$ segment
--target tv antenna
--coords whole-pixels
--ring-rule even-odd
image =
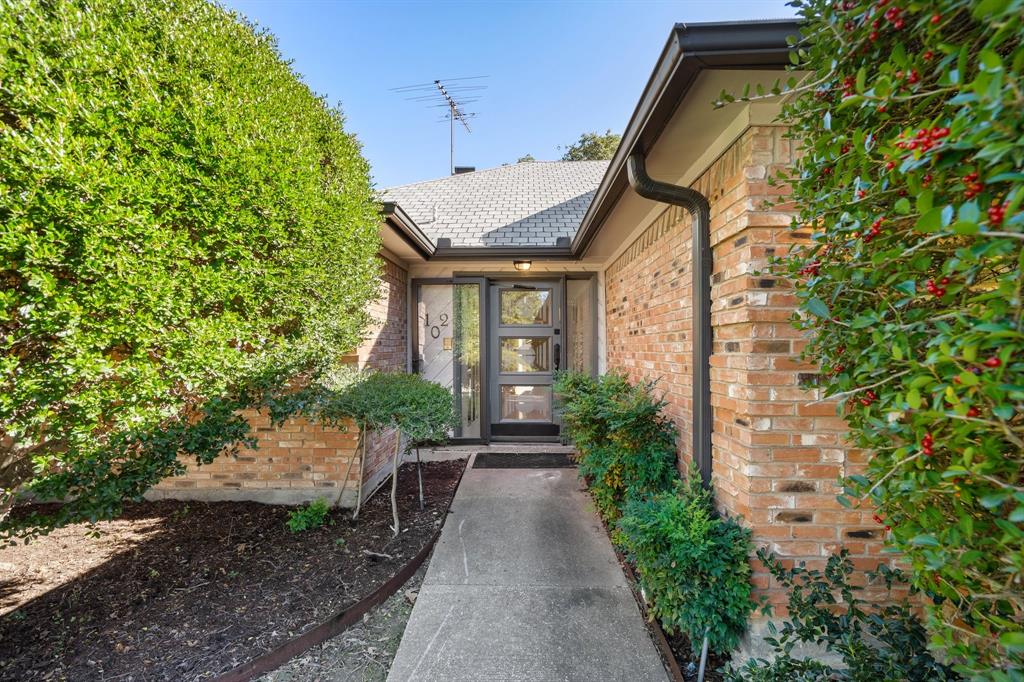
[[[449,79],[436,79],[431,82],[392,88],[390,91],[409,96],[404,98],[409,101],[420,102],[431,108],[441,108],[446,110],[443,116],[438,122],[445,122],[449,123],[450,145],[450,173],[454,175],[455,122],[461,123],[468,134],[472,132],[468,119],[476,118],[478,113],[466,111],[465,106],[480,100],[482,95],[476,94],[486,89],[487,85],[464,82],[484,79],[488,76],[475,76]]]

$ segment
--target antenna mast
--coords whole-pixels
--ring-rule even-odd
[[[457,119],[465,127],[467,132],[472,132],[465,115],[460,108],[459,103],[453,99],[446,89],[444,84],[439,79],[433,82],[449,107],[449,113],[448,117],[450,125],[450,172],[454,175],[454,123]]]
[[[455,121],[461,123],[470,134],[472,132],[468,120],[478,115],[464,110],[465,105],[479,100],[481,96],[474,93],[484,90],[488,86],[461,83],[451,84],[457,81],[477,80],[488,76],[475,76],[471,77],[450,79],[436,79],[431,83],[406,86],[390,89],[395,92],[413,95],[406,100],[425,102],[429,107],[446,108],[445,115],[440,122],[449,122],[449,163],[450,173],[454,175]]]

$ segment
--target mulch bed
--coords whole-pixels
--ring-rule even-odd
[[[83,524],[62,529],[29,544],[0,550],[0,680],[208,680],[302,633],[383,584],[421,550],[438,529],[465,466],[464,460],[423,463],[426,511],[419,511],[415,465],[404,465],[399,477],[399,504],[402,534],[392,538],[389,490],[382,490],[367,503],[354,523],[349,510],[335,509],[330,516],[333,525],[293,535],[284,525],[291,507],[253,503],[147,502],[129,505],[118,520],[97,524],[101,537],[89,538]]]
[[[692,652],[688,638],[681,634],[670,635],[664,633],[667,641],[686,682],[697,682],[698,676],[700,659],[699,654],[695,656]],[[717,655],[709,652],[704,678],[705,682],[720,682],[725,678],[720,671],[729,661],[729,657]],[[656,623],[648,623],[648,628],[661,627]],[[696,647],[700,648],[700,642]]]

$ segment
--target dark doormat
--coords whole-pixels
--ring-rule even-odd
[[[482,452],[477,454],[472,468],[508,469],[569,468],[577,466],[569,453],[512,453]]]

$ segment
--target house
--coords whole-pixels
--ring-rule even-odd
[[[524,162],[385,190],[382,266],[384,294],[375,313],[382,322],[358,352],[359,364],[414,371],[453,389],[461,419],[453,439],[465,442],[558,440],[560,427],[552,398],[552,372],[562,368],[599,372],[619,370],[634,378],[658,379],[680,433],[679,465],[713,482],[721,511],[744,517],[758,545],[768,544],[780,555],[820,566],[842,544],[861,568],[876,565],[882,548],[881,533],[867,511],[847,510],[836,503],[836,480],[863,465],[865,455],[843,445],[844,424],[831,405],[801,386],[817,370],[799,360],[804,341],[790,323],[796,300],[788,283],[767,273],[767,264],[802,235],[789,231],[791,216],[784,205],[765,206],[787,191],[767,180],[793,160],[794,146],[776,120],[781,104],[777,97],[715,108],[720,91],[739,92],[748,84],[770,86],[790,76],[787,38],[798,33],[793,21],[675,25],[610,162]],[[340,487],[354,450],[355,435],[326,433],[318,426],[295,422],[280,432],[256,423],[257,434],[270,446],[163,484],[278,493],[289,485],[307,495]],[[368,492],[383,479],[384,440],[371,446],[361,481]],[[786,597],[757,566],[755,584],[778,606]]]

